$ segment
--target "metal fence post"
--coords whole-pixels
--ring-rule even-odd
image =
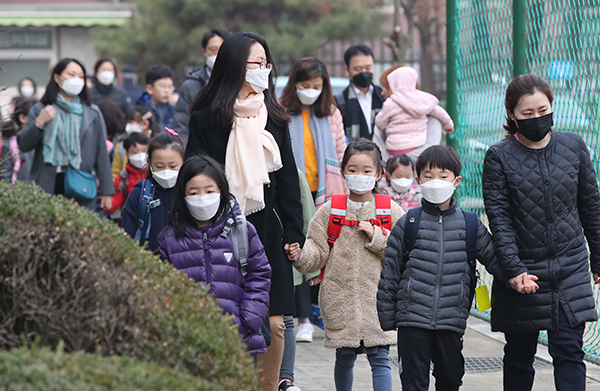
[[[458,87],[457,50],[457,17],[456,13],[457,9],[457,0],[447,0],[446,12],[447,52],[446,61],[447,73],[446,77],[447,87],[447,103],[446,108],[454,123],[455,129],[459,128],[458,95]],[[456,133],[447,137],[447,144],[456,150],[458,146],[458,142]]]
[[[527,73],[527,46],[526,23],[527,19],[526,6],[526,0],[513,0],[513,73],[513,77]]]

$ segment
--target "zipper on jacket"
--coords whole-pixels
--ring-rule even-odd
[[[203,242],[204,256],[206,279],[206,285],[211,284],[211,271],[209,259],[209,254],[210,252],[207,245],[207,235],[206,230],[205,232],[203,227]]]
[[[284,228],[282,222],[282,221],[275,208],[273,208],[273,211],[279,223],[282,233],[284,232]]]
[[[439,305],[440,295],[441,275],[442,275],[444,252],[443,250],[444,246],[444,238],[443,221],[443,217],[440,213],[439,220],[439,250],[438,267],[436,277],[436,282],[434,304],[432,315],[431,324],[435,329]]]

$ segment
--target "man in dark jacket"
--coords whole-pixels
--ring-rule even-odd
[[[430,360],[435,364],[434,374],[438,390],[459,390],[464,372],[464,359],[462,355],[462,339],[470,309],[471,279],[471,268],[467,253],[468,228],[466,216],[464,212],[456,208],[456,200],[452,195],[456,186],[461,182],[460,172],[462,167],[458,154],[450,148],[438,145],[426,149],[420,156],[416,164],[417,179],[421,184],[423,198],[420,219],[413,217],[407,223],[418,224],[416,239],[408,256],[404,257],[406,215],[402,217],[392,230],[385,253],[377,297],[377,305],[381,326],[384,331],[398,329],[398,350],[402,363],[401,381],[403,391],[428,391]],[[509,268],[499,264],[496,260],[492,238],[483,223],[477,219],[476,224],[475,256],[494,276],[507,282],[526,271],[519,268]],[[530,276],[530,292],[536,291],[535,276]]]
[[[372,139],[373,135],[374,123],[375,117],[382,107],[384,100],[381,87],[372,84],[374,65],[374,56],[370,48],[363,44],[351,46],[344,54],[345,71],[350,80],[350,85],[343,91],[339,94],[335,96],[336,103],[343,117],[345,133],[350,142],[361,137]]]
[[[121,73],[122,79],[122,84],[121,86],[125,91],[129,97],[132,103],[137,102],[138,100],[145,91],[144,89],[137,84],[138,78],[137,72],[135,66],[127,64],[123,66]]]
[[[223,30],[215,29],[205,33],[201,42],[203,54],[207,60],[205,64],[200,67],[194,69],[187,73],[187,79],[182,85],[179,91],[179,99],[175,107],[175,114],[173,120],[173,127],[185,144],[189,136],[189,107],[200,90],[207,84],[219,50],[221,45],[229,34]]]

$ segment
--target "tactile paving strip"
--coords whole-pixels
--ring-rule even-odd
[[[469,372],[503,371],[503,364],[502,357],[465,357],[465,371]],[[539,370],[548,369],[552,370],[553,368],[551,364],[541,360],[535,359],[534,364],[534,369]],[[390,357],[390,363],[393,369],[398,369],[398,357]],[[432,368],[433,370],[433,363]]]

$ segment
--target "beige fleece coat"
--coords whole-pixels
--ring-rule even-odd
[[[375,226],[372,240],[355,226],[343,226],[339,236],[330,252],[327,232],[331,208],[331,201],[327,201],[317,212],[310,223],[307,238],[299,259],[294,265],[301,273],[311,273],[325,267],[324,278],[321,284],[319,299],[325,330],[324,346],[328,348],[358,348],[362,339],[366,347],[370,347],[396,344],[396,331],[383,332],[380,325],[377,310],[377,293],[383,258],[389,234],[384,234],[381,227]],[[374,200],[358,209],[348,204],[346,219],[363,221],[376,218]],[[392,201],[392,227],[404,213],[396,203]]]

